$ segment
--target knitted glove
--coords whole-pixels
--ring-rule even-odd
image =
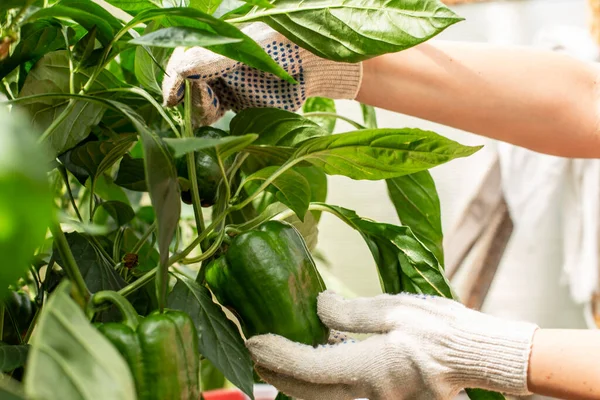
[[[321,319],[328,327],[341,331],[374,334],[363,341],[345,341],[316,348],[296,343],[275,335],[261,335],[250,338],[247,343],[260,376],[286,394],[303,400],[350,400],[360,398],[375,400],[405,399],[416,400],[440,400],[453,399],[462,388],[480,388],[517,395],[528,395],[527,374],[530,351],[536,326],[528,323],[503,320],[467,308],[455,301],[437,297],[403,294],[346,300],[328,291],[321,294],[318,300],[318,312]]]
[[[340,63],[321,58],[291,42],[286,38],[263,23],[254,23],[245,32],[262,46],[269,55],[299,83],[291,84],[272,74],[263,72],[199,47],[187,49],[183,48],[176,48],[168,63],[163,84],[164,106],[176,106],[184,97],[186,78],[193,81],[194,125],[209,125],[215,122],[229,109],[238,112],[246,108],[257,107],[270,107],[294,111],[300,108],[308,96],[322,96],[334,99],[354,99],[360,86],[362,71],[362,63]]]

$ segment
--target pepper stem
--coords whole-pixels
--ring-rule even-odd
[[[100,291],[93,295],[91,301],[94,306],[99,306],[106,302],[114,304],[120,311],[123,317],[123,323],[125,324],[134,330],[137,329],[139,321],[139,317],[133,306],[131,304],[125,297],[114,291]]]

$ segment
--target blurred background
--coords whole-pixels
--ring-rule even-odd
[[[591,328],[588,303],[574,300],[563,269],[563,227],[561,223],[561,201],[549,204],[533,232],[516,225],[482,308],[486,312],[500,316],[532,321],[544,328]],[[483,1],[473,3],[452,5],[453,9],[466,20],[450,28],[436,39],[443,40],[470,41],[512,45],[539,46],[541,35],[567,28],[576,28],[589,33],[589,21],[590,7],[593,0],[566,0],[537,0]],[[449,162],[432,170],[440,198],[444,231],[447,239],[497,156],[498,144],[485,138],[403,115],[377,110],[380,127],[415,127],[431,130],[464,144],[485,146],[482,150],[470,157]],[[323,262],[319,262],[321,270],[328,270],[349,295],[370,296],[381,292],[373,260],[362,238],[338,220],[325,214],[320,225],[319,249],[328,261],[329,267]],[[383,222],[399,223],[396,213],[387,196],[384,182],[353,181],[345,177],[329,176],[330,188],[327,202],[356,210],[359,215]],[[358,105],[351,102],[340,101],[337,108],[340,113],[349,116],[361,115]],[[340,122],[336,129],[341,132],[350,127]],[[461,285],[461,274],[456,277],[455,284]],[[580,43],[572,43],[576,48]]]

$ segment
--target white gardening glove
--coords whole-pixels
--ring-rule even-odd
[[[255,363],[258,374],[266,381],[288,395],[305,400],[350,400],[360,398],[375,400],[439,400],[453,399],[462,388],[481,388],[516,395],[527,395],[527,372],[532,339],[537,326],[528,323],[504,320],[469,309],[457,302],[438,297],[403,294],[346,300],[328,291],[318,297],[318,313],[323,323],[332,329],[348,332],[374,334],[363,341],[345,341],[339,344],[321,346],[317,348],[292,342],[277,335],[259,335],[246,340]]]
[[[255,23],[243,31],[262,46],[272,58],[299,83],[290,83],[272,74],[263,72],[199,47],[175,49],[168,63],[163,84],[164,106],[174,106],[183,100],[185,89],[185,79],[193,80],[193,101],[195,110],[193,121],[195,125],[209,125],[215,122],[228,110],[239,111],[246,108],[257,107],[268,107],[294,111],[300,108],[307,97],[322,96],[334,99],[354,99],[359,89],[362,73],[362,64],[335,62],[321,58],[295,44],[263,23]]]

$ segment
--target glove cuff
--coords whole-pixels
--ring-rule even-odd
[[[300,51],[303,53],[301,57],[303,66],[307,97],[320,96],[335,99],[340,99],[355,100],[361,85],[363,68],[362,62],[356,63],[350,63],[331,61],[317,56],[307,50],[303,49]]]
[[[447,348],[449,352],[450,364],[453,370],[450,379],[461,387],[475,387],[520,396],[530,395],[527,385],[528,368],[534,333],[538,329],[537,325],[524,322],[505,321],[489,316],[484,316],[487,321],[483,321],[474,330],[472,324],[460,324],[448,338]]]

